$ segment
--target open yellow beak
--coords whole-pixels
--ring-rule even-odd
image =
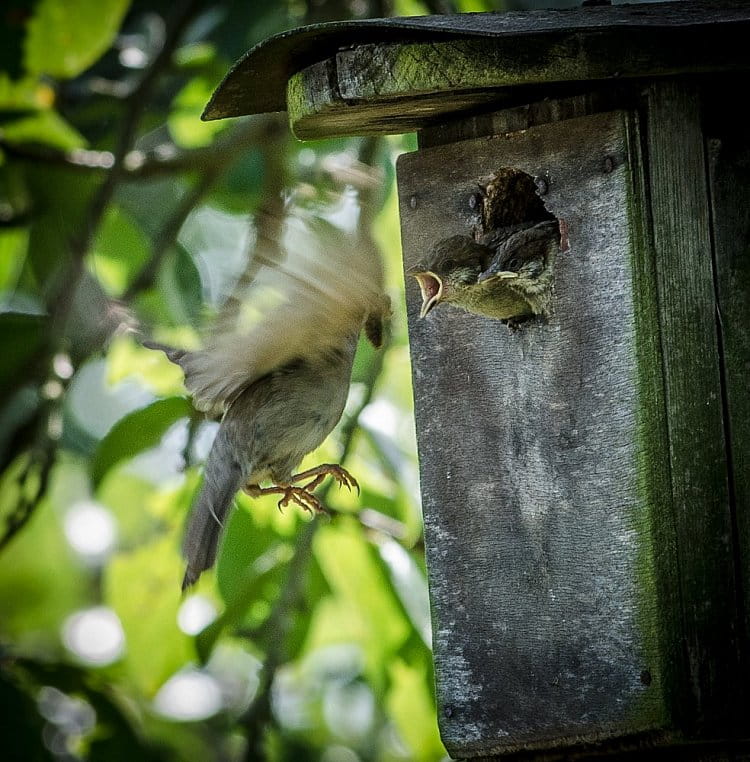
[[[412,272],[419,284],[423,301],[420,313],[420,318],[423,318],[442,300],[444,287],[442,279],[430,271]]]

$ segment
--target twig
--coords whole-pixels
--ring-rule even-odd
[[[271,133],[279,129],[278,120],[252,118],[241,122],[234,128],[219,135],[211,145],[193,149],[181,149],[173,143],[166,142],[148,151],[130,150],[125,154],[120,171],[124,179],[131,180],[204,169],[210,166],[217,160],[222,161],[225,155],[229,157],[234,156],[243,145],[251,145],[270,137]],[[114,152],[103,150],[79,149],[65,151],[37,144],[16,144],[0,138],[0,148],[10,157],[87,172],[97,171],[110,172],[115,164]]]
[[[184,30],[194,15],[202,6],[201,0],[183,0],[177,6],[167,30],[164,43],[127,100],[121,128],[113,156],[112,166],[92,199],[81,234],[71,240],[69,246],[70,262],[61,275],[50,299],[51,325],[63,336],[72,302],[68,297],[72,289],[78,282],[83,271],[83,264],[106,210],[114,195],[116,189],[125,176],[125,158],[132,149],[140,120],[148,105],[152,91],[158,78],[169,63],[173,52]]]
[[[173,51],[189,21],[202,6],[201,0],[183,0],[176,8],[163,45],[129,99],[114,154],[112,167],[92,199],[82,233],[69,242],[70,261],[57,278],[57,283],[51,288],[48,302],[50,334],[42,347],[32,360],[32,364],[41,363],[47,372],[51,358],[64,340],[74,293],[83,272],[84,260],[115,191],[124,176],[124,159],[132,148],[140,120],[148,104],[152,90],[160,74],[170,61]],[[49,430],[57,404],[50,404],[46,411],[40,411],[35,445],[29,454],[29,462],[17,481],[21,495],[18,505],[7,521],[5,530],[0,540],[0,549],[6,545],[30,519],[46,492],[50,473],[54,463],[59,439],[51,435]],[[32,477],[38,480],[32,495],[24,494]]]
[[[57,447],[58,437],[51,435],[49,429],[54,417],[61,414],[59,400],[49,400],[37,422],[36,444],[29,454],[28,461],[16,480],[20,494],[16,507],[5,520],[5,526],[0,538],[0,550],[1,552],[28,522],[39,502],[46,493]],[[31,485],[34,489],[30,495],[26,493]],[[31,480],[36,480],[35,486]]]

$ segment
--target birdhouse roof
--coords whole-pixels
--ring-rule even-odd
[[[486,102],[490,91],[519,86],[745,68],[750,66],[747,47],[742,41],[750,30],[750,6],[741,0],[692,1],[495,13],[476,13],[346,21],[312,25],[277,34],[255,46],[236,62],[205,107],[203,120],[289,110],[293,122],[313,112],[318,116],[338,105],[348,108],[357,124],[357,110],[365,101],[400,100],[398,111],[406,116],[402,123],[384,123],[377,129],[355,132],[403,132],[418,126],[433,113],[408,115],[415,98],[442,92],[482,93],[479,102]],[[333,124],[333,134],[345,134]],[[478,99],[468,97],[469,106]]]

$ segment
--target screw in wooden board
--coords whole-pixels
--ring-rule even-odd
[[[640,675],[640,679],[641,683],[647,687],[651,685],[652,681],[652,676],[650,671],[647,669],[642,671]]]
[[[606,156],[604,160],[603,169],[605,173],[610,173],[614,170],[615,166],[615,159],[611,156]]]
[[[548,191],[549,187],[548,182],[544,177],[540,176],[536,176],[534,179],[534,183],[536,187],[538,195],[545,195]]]
[[[409,200],[409,205],[412,210],[416,209],[418,205],[418,199],[416,195],[412,195]]]

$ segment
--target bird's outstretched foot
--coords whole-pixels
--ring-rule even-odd
[[[322,464],[292,476],[289,485],[279,485],[263,488],[255,484],[248,484],[243,487],[243,491],[251,497],[257,497],[269,494],[279,494],[283,496],[278,503],[279,510],[286,507],[291,501],[310,513],[329,513],[318,498],[311,492],[330,474],[339,484],[350,490],[354,487],[359,495],[360,487],[355,478],[344,468],[336,464]],[[295,483],[312,478],[311,480],[302,486],[291,486]]]
[[[290,485],[282,486],[275,486],[263,488],[257,485],[251,484],[243,486],[243,491],[251,497],[257,497],[269,494],[280,494],[282,496],[277,505],[280,510],[285,507],[291,502],[296,504],[306,511],[312,514],[317,513],[329,513],[318,498],[309,491],[307,487],[299,487]]]
[[[346,487],[349,491],[354,487],[359,495],[360,489],[358,482],[348,471],[338,464],[322,464],[315,467],[299,473],[292,476],[291,483],[296,483],[314,477],[310,482],[304,485],[304,489],[310,491],[314,489],[329,475],[333,477],[338,483],[340,487]]]

